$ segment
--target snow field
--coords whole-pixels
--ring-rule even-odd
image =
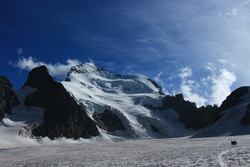
[[[129,166],[146,166],[150,167],[155,166],[170,166],[175,167],[180,166],[185,167],[196,166],[200,166],[204,167],[209,166],[249,166],[250,162],[250,135],[246,135],[244,136],[216,137],[210,138],[180,138],[164,139],[142,140],[130,140],[118,142],[107,142],[78,144],[56,145],[45,145],[28,147],[5,149],[0,149],[1,166],[41,166],[52,167],[73,166],[92,167]],[[232,146],[230,142],[232,140],[237,140],[238,145]]]

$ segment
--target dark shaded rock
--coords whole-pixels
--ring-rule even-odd
[[[19,103],[16,95],[12,89],[12,85],[11,84],[7,78],[3,76],[0,76],[0,119],[1,121],[4,117],[5,112],[6,113],[8,114],[12,114],[12,110],[11,112],[12,107],[17,106]]]
[[[43,89],[48,87],[53,83],[55,82],[53,78],[50,76],[48,71],[46,67],[47,66],[41,66],[37,68],[35,68],[29,72],[28,78],[26,82],[23,86],[22,88],[26,86],[28,86],[39,89]]]
[[[43,124],[39,126],[32,132],[34,136],[40,136],[44,137],[46,136],[52,139],[59,137],[75,138],[76,139],[81,137],[86,138],[99,135],[99,132],[96,126],[94,121],[90,119],[84,110],[77,103],[74,99],[66,90],[61,83],[54,81],[52,77],[49,74],[45,66],[41,66],[32,70],[29,74],[27,82],[25,83],[23,87],[28,86],[35,88],[37,88],[37,91],[28,96],[25,101],[25,105],[30,106],[36,106],[42,108],[46,110],[43,116]]]
[[[220,112],[224,111],[229,108],[233,107],[240,103],[240,102],[244,100],[240,99],[242,98],[242,96],[246,94],[247,92],[248,94],[248,87],[241,87],[237,89],[230,94],[226,99],[227,100],[224,100],[218,110]]]
[[[151,124],[150,126],[153,132],[159,132],[159,129],[155,126]]]
[[[195,103],[189,102],[190,101],[185,101],[182,94],[178,94],[174,96],[165,96],[163,100],[164,109],[174,109],[180,117],[180,121],[184,123],[187,128],[198,129],[202,129],[207,127],[211,125],[216,122],[219,118],[219,112],[217,111],[218,107],[209,105],[205,107],[197,108]]]
[[[94,113],[93,117],[96,121],[99,127],[110,132],[117,130],[125,130],[125,128],[122,123],[121,119],[116,115],[110,111],[108,110],[106,110],[102,113],[98,113],[100,114]]]
[[[237,145],[237,141],[231,141],[231,145]]]
[[[241,120],[241,124],[244,125],[250,125],[250,102],[247,106],[247,108],[244,116]]]

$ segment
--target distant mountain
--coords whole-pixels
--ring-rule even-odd
[[[72,67],[64,81],[60,83],[55,81],[49,74],[46,67],[42,66],[34,69],[30,72],[27,80],[21,90],[15,90],[5,77],[0,78],[0,119],[2,119],[0,126],[0,132],[9,133],[15,133],[23,136],[38,137],[48,137],[51,139],[62,137],[78,139],[79,138],[89,138],[95,136],[101,136],[114,140],[121,138],[157,138],[172,137],[191,136],[198,137],[227,135],[250,134],[250,98],[249,87],[243,87],[236,90],[224,101],[220,107],[214,106],[209,106],[197,108],[195,103],[184,100],[183,96],[180,94],[174,96],[164,95],[160,86],[152,80],[142,75],[128,76],[123,76],[111,73],[90,63],[86,63]],[[7,131],[11,128],[11,132]]]

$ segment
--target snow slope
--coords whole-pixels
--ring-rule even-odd
[[[172,124],[170,124],[165,119],[167,116],[158,111],[158,108],[162,106],[162,101],[163,95],[161,94],[161,90],[154,82],[142,75],[132,76],[126,76],[114,75],[90,63],[85,63],[72,67],[67,78],[62,84],[66,89],[81,105],[85,107],[89,116],[93,118],[94,112],[101,113],[108,110],[119,117],[126,129],[125,131],[107,132],[101,129],[102,135],[108,135],[106,134],[117,136],[137,138],[173,137],[180,135],[175,132],[187,133],[183,125],[176,119],[172,119]],[[175,111],[170,111],[168,117],[178,117]],[[153,132],[152,125],[157,128],[158,132]],[[150,106],[150,110],[147,106],[145,105]],[[173,124],[174,120],[176,125]]]
[[[235,166],[248,167],[250,162],[250,135],[245,136],[227,137],[201,138],[189,139],[188,138],[168,139],[138,140],[129,140],[121,142],[86,144],[49,145],[30,147],[7,149],[0,149],[0,159],[2,167],[13,166],[24,166],[28,167],[35,166],[46,167],[51,166],[55,167],[70,166],[99,167],[109,167],[116,166],[128,167],[141,166],[145,167],[164,166],[178,167],[181,166],[185,167],[196,166],[208,167],[212,166],[215,167],[219,166],[223,167],[228,166]],[[237,140],[238,144],[233,147],[230,142],[232,140]]]
[[[28,107],[24,105],[24,101],[26,97],[27,96],[35,91],[36,91],[36,89],[28,87],[23,88],[25,89],[18,90],[14,90],[20,103],[17,107],[12,108],[12,115],[5,114],[5,118],[0,123],[0,148],[7,147],[7,148],[12,147],[22,146],[37,145],[38,143],[34,140],[29,137],[32,137],[31,130],[32,126],[35,126],[36,123],[41,124],[42,122],[42,118],[44,110],[43,109],[31,106],[32,107]]]

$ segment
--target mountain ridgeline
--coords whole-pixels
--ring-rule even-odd
[[[64,82],[58,82],[53,79],[45,66],[37,67],[30,71],[27,81],[20,90],[15,90],[6,77],[0,77],[0,113],[1,127],[10,119],[13,121],[20,121],[31,130],[31,136],[36,137],[46,137],[53,139],[63,137],[76,139],[81,138],[88,138],[98,136],[104,136],[111,139],[119,137],[128,138],[151,138],[178,137],[191,135],[199,137],[210,136],[250,134],[250,98],[249,87],[241,87],[231,93],[225,100],[220,107],[214,106],[208,106],[197,108],[195,103],[187,101],[183,98],[182,94],[178,94],[174,96],[164,95],[161,88],[157,83],[142,75],[128,76],[115,75],[90,63],[86,63],[72,67]],[[22,115],[39,112],[42,112],[41,118],[17,119]],[[31,122],[36,123],[36,126],[29,127]]]

